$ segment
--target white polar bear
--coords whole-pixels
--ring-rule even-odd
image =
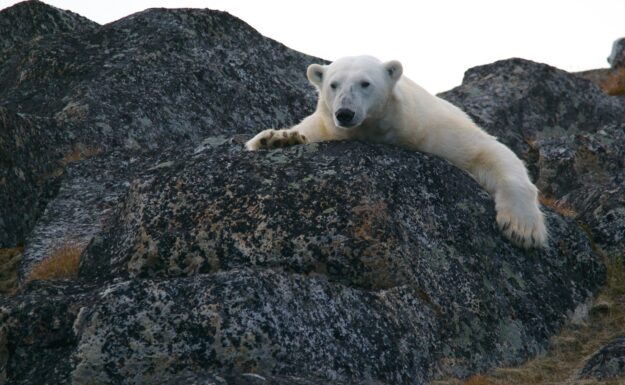
[[[384,63],[371,56],[344,57],[328,65],[313,64],[308,67],[307,74],[309,81],[318,88],[319,96],[316,111],[297,125],[289,129],[262,131],[246,143],[247,150],[282,147],[295,144],[335,140],[357,139],[392,144],[436,155],[446,159],[462,169],[467,171],[494,197],[497,211],[496,221],[506,236],[516,244],[525,247],[544,247],[547,242],[547,231],[537,198],[537,189],[530,181],[524,164],[511,150],[481,129],[461,110],[448,102],[432,95],[403,75],[401,62],[393,61]]]

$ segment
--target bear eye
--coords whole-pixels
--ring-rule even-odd
[[[361,83],[361,87],[364,88],[366,88],[370,86],[370,83],[367,81],[362,81]]]
[[[330,85],[330,87],[334,90],[337,88],[338,84],[336,82],[332,82]]]

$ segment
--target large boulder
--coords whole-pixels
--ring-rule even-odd
[[[622,122],[625,114],[625,106],[619,99],[613,98],[605,94],[591,82],[551,66],[522,59],[510,59],[468,69],[461,85],[439,96],[462,108],[466,112],[482,127],[491,134],[496,136],[523,158],[530,160],[533,144],[537,140],[588,132],[593,133],[603,126]]]
[[[43,211],[53,189],[38,188],[57,181],[59,162],[76,152],[97,153],[121,148],[129,151],[156,150],[195,142],[208,135],[242,132],[253,133],[262,128],[286,126],[302,118],[314,108],[315,96],[305,77],[306,65],[322,60],[302,54],[264,37],[240,20],[224,12],[205,10],[179,10],[151,9],[103,26],[37,1],[28,1],[0,12],[1,45],[6,47],[0,58],[0,114],[9,116],[0,120],[0,151],[2,158],[5,182],[0,184],[0,195],[16,201],[1,202],[0,223],[0,247],[22,243]],[[23,163],[24,173],[38,172],[35,179],[13,174],[15,158],[29,158],[29,163]],[[16,188],[28,192],[15,195]],[[19,179],[19,187],[9,185]]]
[[[299,53],[264,37],[240,20],[224,12],[194,9],[180,10],[150,9],[103,26],[76,33],[52,34],[20,46],[4,58],[0,71],[0,97],[5,106],[19,112],[52,117],[74,135],[76,142],[106,147],[152,148],[213,134],[240,132],[252,133],[260,128],[292,124],[303,117],[314,108],[314,94],[305,77],[306,66],[319,59]],[[40,14],[63,12],[54,8],[33,3]]]
[[[536,183],[543,193],[551,197],[557,197],[560,204],[575,210],[577,219],[582,221],[591,233],[594,242],[613,258],[625,258],[625,183],[625,124],[603,126],[596,133],[583,133],[538,141],[540,157],[537,163],[541,175]]]
[[[607,60],[613,69],[614,68],[625,67],[625,38],[621,38],[616,40],[615,40],[613,44],[611,53]]]
[[[625,212],[622,207],[625,188],[623,184],[625,151],[625,102],[623,98],[606,95],[592,82],[547,65],[520,59],[510,59],[468,70],[461,86],[440,95],[463,109],[485,129],[513,149],[526,162],[533,180],[547,199],[569,207],[586,226],[597,245],[604,249],[611,255],[622,255],[625,248]]]
[[[83,33],[91,31],[98,27],[98,24],[72,12],[57,9],[37,0],[30,0],[19,3],[0,12],[0,57],[0,64],[4,61],[8,52],[1,52],[18,49],[32,41],[42,39],[44,36],[63,33]]]
[[[221,145],[216,138],[211,145],[201,146],[136,178],[106,230],[96,237],[83,256],[80,277],[90,282],[110,282],[120,278],[129,280],[85,318],[77,354],[81,379],[106,371],[102,380],[127,375],[138,365],[147,365],[140,372],[157,376],[177,363],[165,361],[165,347],[175,330],[202,330],[210,336],[191,359],[241,371],[315,376],[328,380],[356,381],[367,377],[383,383],[420,384],[439,374],[465,375],[498,364],[515,364],[544,349],[547,339],[576,308],[583,305],[602,281],[603,270],[580,229],[571,221],[547,212],[551,238],[548,250],[527,252],[508,243],[495,226],[493,201],[467,174],[441,159],[388,146],[353,143],[315,144],[268,152],[249,153],[225,140]],[[161,331],[158,336],[140,337],[129,351],[124,342],[135,328]],[[210,310],[204,317],[158,316],[165,308],[178,313],[186,308]],[[186,358],[197,336],[184,334],[177,341],[176,353]],[[133,283],[136,278],[158,279],[142,286]],[[374,364],[365,357],[376,357]]]

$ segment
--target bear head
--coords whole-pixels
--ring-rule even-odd
[[[368,120],[372,120],[382,113],[395,85],[402,75],[403,69],[401,63],[395,60],[384,63],[371,56],[344,57],[328,65],[313,64],[308,67],[307,74],[309,80],[319,91],[319,102],[326,111],[331,114],[336,127],[340,129],[352,129],[358,127]]]

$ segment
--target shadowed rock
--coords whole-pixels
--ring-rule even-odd
[[[585,378],[595,378],[601,380],[606,380],[618,377],[625,377],[625,336],[621,336],[614,339],[594,353],[580,372],[580,377]]]

